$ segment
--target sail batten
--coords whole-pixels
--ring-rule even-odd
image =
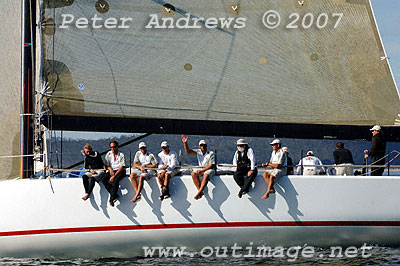
[[[75,0],[71,5],[48,4],[44,10],[44,17],[55,21],[57,26],[54,35],[44,34],[45,68],[43,79],[49,82],[53,92],[46,107],[61,121],[70,117],[117,117],[132,119],[132,124],[139,119],[225,122],[234,124],[247,123],[264,124],[264,129],[273,124],[349,126],[394,125],[400,110],[399,96],[387,60],[380,60],[385,54],[369,1],[310,0],[304,7],[296,6],[296,1],[289,0],[275,1],[240,0],[240,12],[230,12],[232,2],[206,0],[201,3],[179,0],[169,2],[159,1],[120,0],[109,2],[109,11],[100,13],[92,2]],[[127,29],[83,28],[74,27],[60,28],[65,14],[91,19],[96,16],[104,21],[109,18],[133,18]],[[200,29],[145,28],[155,14],[160,21],[164,18],[181,19],[201,19]],[[230,34],[220,30],[206,28],[204,21],[212,17],[231,20],[233,26],[239,18],[245,19],[244,28],[230,26],[227,30]],[[274,10],[281,15],[281,25],[273,30],[263,26],[263,16],[267,10]],[[175,12],[170,14],[163,12],[166,4],[173,5]],[[293,13],[300,17],[296,25],[293,21]],[[210,134],[215,133],[213,127],[209,127]],[[81,127],[75,124],[72,130]],[[288,132],[280,132],[283,137]],[[294,25],[298,28],[286,28]]]

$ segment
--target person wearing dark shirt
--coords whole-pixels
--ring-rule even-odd
[[[90,170],[82,176],[84,188],[85,188],[85,194],[82,198],[85,202],[89,198],[95,185],[95,182],[101,182],[105,175],[105,170],[106,168],[101,157],[99,153],[92,150],[92,146],[90,144],[86,144],[81,152],[85,156],[84,163],[84,169]],[[104,168],[104,171],[100,170]]]
[[[289,152],[289,151],[287,147],[283,147],[282,150],[286,153],[287,159],[287,171],[286,175],[292,175],[294,174],[294,170],[292,158],[288,156]]]
[[[372,144],[370,150],[366,150],[364,151],[365,155],[365,158],[370,158],[371,165],[384,165],[385,163],[386,142],[384,138],[383,133],[380,126],[379,125],[375,125],[374,127],[369,130],[372,131]],[[371,167],[371,175],[374,176],[382,176],[382,175],[384,171],[384,167]]]
[[[346,165],[353,165],[354,163],[351,151],[345,148],[344,147],[344,143],[339,141],[336,145],[336,149],[333,153],[333,155],[335,163],[338,167],[336,167],[336,175],[344,176],[343,175],[349,176],[353,175],[353,168],[351,167],[346,167]]]
[[[240,188],[238,195],[239,199],[244,194],[248,193],[252,183],[256,177],[258,172],[256,165],[256,160],[254,154],[253,149],[249,147],[247,142],[243,138],[236,141],[237,146],[237,150],[234,155],[233,164],[236,168],[234,175],[234,179],[237,184]]]

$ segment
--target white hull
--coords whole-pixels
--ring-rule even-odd
[[[203,198],[197,201],[193,199],[195,189],[190,176],[173,177],[170,187],[172,197],[161,202],[158,197],[160,192],[155,177],[146,183],[140,200],[136,204],[128,201],[135,195],[127,177],[121,183],[121,198],[114,208],[108,205],[109,196],[103,186],[96,185],[93,195],[85,203],[81,198],[84,193],[81,179],[53,179],[50,186],[49,180],[17,180],[0,182],[0,256],[42,256],[47,255],[93,257],[106,256],[131,256],[144,255],[142,246],[184,246],[189,251],[200,251],[202,247],[231,246],[236,243],[240,246],[259,246],[263,244],[269,246],[311,245],[318,246],[377,244],[393,246],[400,246],[400,214],[397,209],[400,202],[400,177],[349,177],[317,176],[313,177],[293,176],[281,178],[276,187],[277,193],[266,200],[259,199],[265,193],[266,185],[261,176],[257,177],[255,185],[248,195],[244,195],[240,200],[237,195],[238,188],[231,176],[218,176],[213,178]]]

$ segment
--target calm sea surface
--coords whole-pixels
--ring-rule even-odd
[[[104,258],[94,259],[72,258],[67,259],[54,257],[44,258],[10,258],[4,257],[0,258],[0,265],[22,265],[26,266],[31,265],[89,265],[100,266],[107,265],[113,266],[126,265],[400,265],[400,248],[375,247],[368,252],[369,258],[363,258],[360,256],[353,258],[329,258],[330,250],[315,248],[316,252],[314,258],[299,258],[294,261],[288,261],[289,258],[234,258],[230,256],[223,258],[214,257],[204,258],[199,255],[191,256],[184,256],[180,258],[146,258],[142,257],[124,258]]]

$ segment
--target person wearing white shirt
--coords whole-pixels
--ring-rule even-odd
[[[287,156],[285,152],[281,148],[281,143],[279,139],[274,139],[270,144],[273,149],[271,156],[270,161],[261,165],[264,167],[270,167],[273,169],[267,169],[263,175],[264,179],[268,186],[267,191],[261,198],[263,199],[267,199],[271,193],[275,193],[274,185],[277,180],[282,176],[286,175],[287,169]]]
[[[163,141],[161,144],[162,151],[158,154],[158,158],[159,163],[158,168],[159,168],[157,176],[159,182],[161,186],[161,192],[160,199],[168,198],[170,197],[169,188],[169,180],[178,173],[179,169],[177,168],[178,164],[177,155],[175,151],[171,150],[167,142]]]
[[[213,169],[215,166],[214,152],[207,150],[207,144],[204,140],[200,140],[199,145],[199,149],[195,149],[193,150],[189,148],[188,142],[188,138],[183,135],[181,137],[184,144],[185,152],[192,156],[197,156],[198,164],[201,168],[192,172],[192,178],[195,185],[198,190],[197,194],[193,198],[197,200],[201,198],[204,194],[203,190],[207,185],[208,181],[215,175],[215,170]],[[200,177],[203,176],[201,183],[200,182]]]
[[[301,174],[301,170],[303,166],[303,175],[317,175],[324,172],[324,168],[318,165],[322,165],[322,163],[318,157],[314,156],[314,155],[313,151],[307,151],[307,156],[301,159],[298,164],[297,171],[298,174]]]
[[[126,176],[124,154],[118,150],[118,141],[112,140],[109,144],[111,150],[106,154],[105,159],[108,171],[109,171],[106,176],[103,180],[103,183],[105,187],[110,194],[110,199],[109,201],[111,206],[115,206],[114,205],[119,196],[117,192],[119,187],[119,183],[122,178]]]
[[[141,142],[139,145],[139,151],[136,152],[134,159],[133,165],[135,168],[130,175],[130,180],[134,189],[135,189],[136,193],[135,197],[131,198],[131,202],[135,202],[141,198],[141,192],[143,185],[144,179],[149,179],[156,174],[155,170],[151,170],[147,168],[158,168],[158,163],[154,155],[147,151],[147,146],[145,142]],[[139,183],[136,181],[139,176]]]
[[[239,199],[244,194],[248,193],[251,185],[258,173],[256,166],[256,162],[253,150],[249,147],[247,142],[243,139],[240,139],[236,142],[238,150],[235,153],[233,160],[233,165],[236,166],[236,170],[234,174],[234,179],[240,188],[238,195]]]

